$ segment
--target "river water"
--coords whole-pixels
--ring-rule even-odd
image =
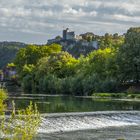
[[[126,127],[114,127],[98,129],[94,130],[95,129],[89,130],[78,131],[70,132],[61,133],[47,134],[41,134],[34,140],[140,140],[140,127],[138,126],[128,126]]]
[[[85,112],[104,111],[119,111],[124,110],[129,111],[136,110],[140,110],[140,100],[122,100],[102,99],[98,99],[83,97],[75,97],[69,96],[53,95],[37,94],[33,94],[15,93],[10,93],[9,102],[9,107],[12,100],[14,100],[16,104],[16,108],[19,109],[25,108],[25,107],[29,105],[30,101],[37,104],[40,113],[54,113],[73,112]]]
[[[40,126],[38,130],[38,134],[35,140],[114,140],[118,139],[135,140],[140,140],[140,101],[128,100],[116,100],[98,99],[79,97],[64,96],[60,96],[54,95],[55,96],[40,94],[29,94],[19,93],[21,94],[10,93],[9,103],[14,100],[18,109],[25,108],[29,103],[31,101],[37,104],[38,108],[42,115],[41,122]]]

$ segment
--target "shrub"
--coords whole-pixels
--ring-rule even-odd
[[[129,94],[128,93],[127,98],[135,98],[135,95],[133,94]]]
[[[40,78],[39,85],[39,90],[42,91],[46,92],[48,94],[59,94],[60,93],[61,85],[60,79],[55,76],[56,75],[49,74],[48,75],[43,77],[44,78]]]
[[[103,81],[99,81],[99,85],[97,91],[104,92],[109,92],[110,93],[118,91],[117,90],[117,82],[114,80],[107,79]]]
[[[0,118],[0,139],[9,140],[30,140],[34,137],[37,132],[37,129],[39,125],[40,121],[40,116],[36,105],[33,105],[31,102],[30,104],[27,108],[22,110],[18,110],[16,114],[14,101],[13,103],[13,109],[11,115],[7,116],[5,114],[3,108],[1,111],[0,109],[0,114],[2,114]],[[4,90],[0,90],[0,93],[1,91],[3,95],[4,93],[3,97],[6,97],[6,92]],[[4,99],[6,98],[2,98],[1,101],[2,101],[1,104],[2,105],[4,106]]]
[[[4,100],[7,99],[7,94],[5,90],[4,89],[0,89],[0,115],[3,114],[4,111],[6,106],[5,107]]]
[[[133,94],[137,93],[137,91],[134,86],[130,86],[127,90],[128,95],[129,94]]]
[[[93,93],[93,97],[107,98],[123,98],[127,97],[125,93],[95,93],[94,95]]]
[[[31,75],[27,75],[23,78],[22,83],[22,85],[23,89],[27,91],[31,91],[32,89],[32,76]]]
[[[4,100],[7,99],[7,94],[6,90],[2,89],[0,89],[0,100]]]

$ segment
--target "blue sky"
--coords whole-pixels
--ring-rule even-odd
[[[62,29],[68,27],[73,30],[78,34],[86,32],[92,32],[96,34],[113,33],[117,32],[121,34],[125,32],[129,27],[136,26],[140,26],[140,0],[0,0],[0,41],[8,40],[9,41],[18,41],[28,43],[37,43],[39,44],[48,42],[47,40],[57,35],[61,35]]]

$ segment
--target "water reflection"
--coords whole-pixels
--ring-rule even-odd
[[[97,111],[101,111],[124,110],[140,110],[140,102],[130,101],[113,100],[99,99],[87,98],[83,98],[68,96],[50,96],[39,94],[23,94],[19,95],[19,94],[14,97],[15,96],[11,96],[9,99],[11,103],[12,100],[14,100],[16,104],[16,107],[20,109],[24,108],[29,105],[30,101],[37,104],[38,108],[41,113],[48,113],[65,112],[84,112]]]

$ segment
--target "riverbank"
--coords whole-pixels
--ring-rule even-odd
[[[95,93],[91,96],[94,98],[110,98],[115,99],[113,98],[120,99],[140,99],[140,93]]]

